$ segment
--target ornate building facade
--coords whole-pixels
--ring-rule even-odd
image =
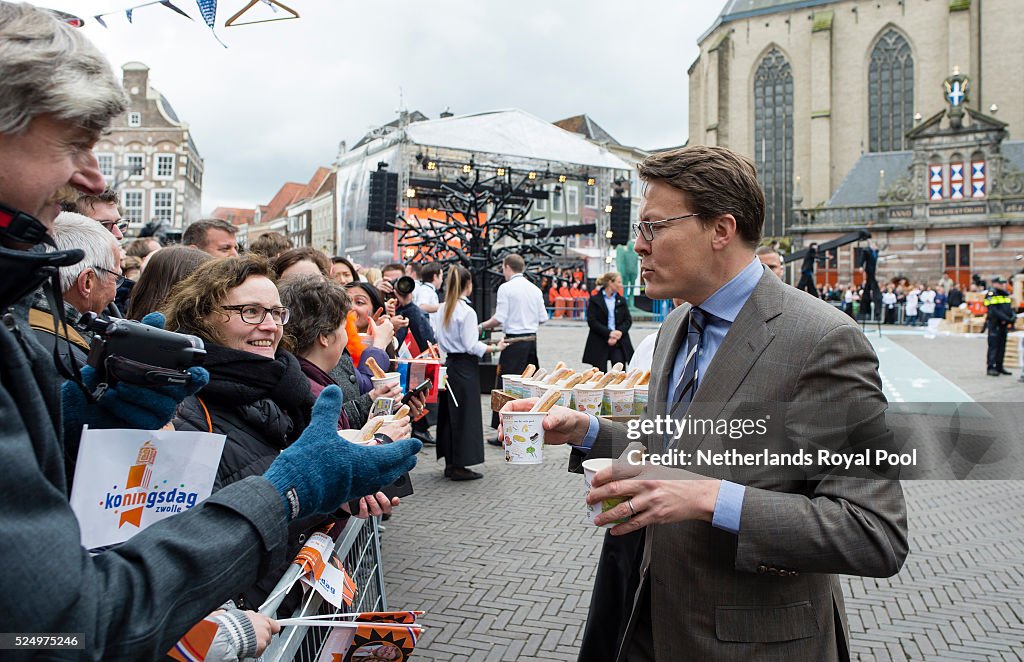
[[[933,281],[944,273],[963,283],[971,272],[986,275],[1015,271],[1015,256],[1024,252],[1024,201],[1017,200],[1024,145],[1009,138],[1024,126],[1024,88],[1014,80],[1024,61],[1024,45],[1014,30],[1019,5],[1011,0],[729,0],[713,26],[700,39],[700,55],[690,68],[690,144],[725,145],[754,159],[767,197],[765,235],[791,238],[797,247],[810,241],[821,243],[858,230],[868,230],[888,257],[879,267],[879,278],[897,275]],[[820,278],[844,283],[857,279],[858,244],[840,247]]]
[[[129,98],[129,108],[101,138],[95,149],[101,171],[108,183],[119,191],[124,218],[130,220],[129,235],[135,235],[144,224],[152,220],[167,223],[172,230],[178,231],[200,217],[203,171],[204,165],[187,124],[180,120],[167,99],[149,84],[149,68],[141,62],[128,62],[123,67],[123,86]]]

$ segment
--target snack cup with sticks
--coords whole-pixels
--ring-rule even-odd
[[[371,380],[374,388],[382,385],[386,385],[390,386],[394,384],[400,384],[401,376],[399,372],[390,372],[381,377],[372,377]]]
[[[614,460],[610,458],[596,458],[583,461],[582,467],[584,472],[585,490],[584,498],[592,489],[593,476],[599,471],[612,465]],[[585,503],[589,521],[593,522],[598,515],[611,509],[624,502],[625,498],[613,497],[592,505]],[[602,526],[602,528],[610,528],[618,524],[628,521],[628,517],[616,520]]]
[[[527,395],[524,397],[532,397],[541,398],[552,386],[541,381],[531,380],[523,381],[523,385],[527,388]]]
[[[634,387],[634,394],[632,414],[634,415],[641,416],[646,412],[648,401],[648,386],[645,385]]]
[[[506,462],[510,464],[525,465],[542,463],[543,459],[544,432],[542,423],[548,412],[524,412],[502,411],[500,414],[502,426],[502,441]]]
[[[617,386],[612,386],[605,389],[602,402],[602,414],[614,416],[628,416],[632,414],[634,399],[634,389]]]
[[[347,441],[359,445],[377,445],[377,439],[362,440],[361,430],[357,429],[342,429],[337,432],[340,437]]]
[[[596,416],[600,415],[604,389],[602,388],[586,388],[578,386],[572,389],[575,409],[579,411],[587,414]]]
[[[521,376],[516,374],[504,374],[501,376],[502,382],[502,390],[512,395],[517,395],[518,391],[518,386],[521,381]]]

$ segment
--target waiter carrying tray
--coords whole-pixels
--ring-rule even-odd
[[[480,329],[492,329],[501,326],[504,331],[506,340],[522,337],[533,336],[534,340],[525,340],[521,342],[512,342],[501,352],[496,375],[496,387],[500,387],[501,374],[519,374],[531,363],[539,367],[535,337],[541,324],[548,320],[548,316],[541,290],[524,276],[526,265],[522,256],[513,253],[506,256],[502,263],[502,272],[506,281],[498,288],[496,309],[492,317],[480,324]],[[491,427],[497,429],[499,421],[497,413],[493,413]],[[488,440],[491,445],[501,445],[496,437]]]

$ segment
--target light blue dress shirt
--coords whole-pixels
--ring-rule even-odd
[[[755,255],[749,265],[702,303],[699,307],[709,316],[704,329],[701,348],[697,356],[698,390],[702,378],[740,311],[752,294],[764,272],[764,267]],[[712,522],[713,526],[736,534],[739,530],[745,486],[723,480],[720,486]],[[679,348],[673,366],[668,393],[670,402],[674,402],[678,383],[685,367],[689,343],[684,339]],[[600,425],[599,420],[591,415],[588,431],[581,443],[576,447],[582,450],[589,450],[596,439]]]
[[[610,332],[611,331],[615,330],[615,309],[616,297],[614,293],[610,297],[606,294],[602,294],[608,311],[607,325]]]

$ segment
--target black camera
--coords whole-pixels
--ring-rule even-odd
[[[410,294],[414,291],[416,284],[414,279],[408,276],[402,276],[390,282],[397,293],[406,296]]]
[[[120,382],[147,387],[171,385],[189,385],[192,376],[187,372],[188,368],[202,364],[206,353],[203,341],[195,336],[168,331],[130,320],[100,318],[94,313],[86,313],[78,323],[77,327],[96,333],[86,362],[98,372],[98,383],[114,384]]]

